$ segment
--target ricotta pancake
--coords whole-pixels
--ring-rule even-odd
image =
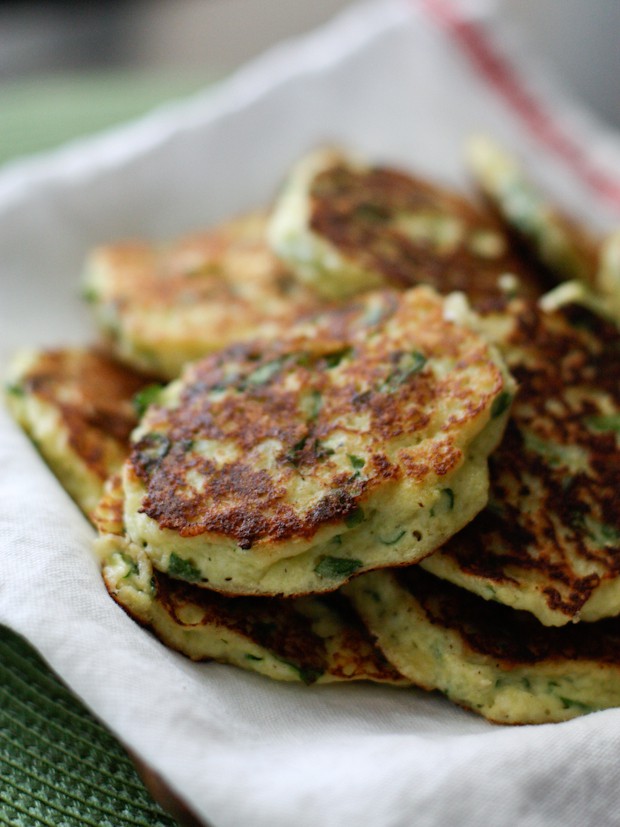
[[[592,621],[620,613],[620,334],[615,326],[575,305],[547,313],[534,305],[516,301],[503,314],[487,317],[488,332],[500,347],[519,387],[504,439],[490,460],[491,483],[489,505],[476,519],[423,564],[430,571],[478,594],[533,613],[545,625],[559,625],[578,620]]]
[[[292,599],[224,596],[169,577],[154,570],[144,550],[128,542],[122,535],[122,493],[119,480],[111,479],[96,518],[106,537],[97,543],[105,585],[112,597],[129,615],[151,630],[163,643],[197,661],[216,660],[283,681],[300,681],[306,684],[362,680],[401,685],[409,683],[387,661],[345,599],[338,595]]]
[[[105,354],[94,349],[71,348],[24,351],[17,355],[10,368],[5,388],[8,407],[16,419],[33,441],[59,481],[86,514],[90,515],[100,499],[104,482],[109,475],[119,470],[127,455],[130,433],[137,423],[136,409],[131,400],[150,383],[147,378],[116,362]]]
[[[555,628],[544,627],[530,614],[487,601],[434,577],[416,566],[396,572],[383,571],[366,574],[346,586],[345,591],[391,663],[415,684],[427,690],[438,690],[456,703],[482,715],[491,721],[504,724],[534,724],[563,721],[590,712],[620,705],[620,620],[616,618]]]
[[[297,316],[318,307],[319,301],[314,292],[298,283],[270,251],[265,240],[265,217],[257,213],[233,220],[209,231],[183,238],[165,248],[143,242],[129,242],[97,248],[88,259],[84,281],[84,296],[92,304],[97,322],[117,356],[130,365],[168,379],[176,378],[185,363],[237,341],[257,336],[276,336]]]
[[[479,135],[470,138],[467,149],[467,159],[472,173],[480,188],[498,214],[527,244],[537,258],[560,280],[579,280],[591,286],[596,285],[599,262],[599,241],[589,234],[586,229],[558,209],[528,177],[517,160],[487,136]]]
[[[169,385],[148,409],[132,439],[131,455],[123,470],[125,524],[128,540],[144,548],[157,570],[229,594],[297,595],[334,590],[354,574],[372,568],[416,562],[436,549],[477,514],[487,501],[487,457],[501,439],[515,386],[496,350],[470,327],[446,319],[448,303],[427,287],[406,291],[381,291],[321,313],[291,329],[285,338],[241,343],[188,366],[180,380]]]
[[[308,284],[325,296],[339,298],[367,289],[386,285],[402,289],[419,284],[427,284],[442,292],[465,291],[475,306],[491,302],[505,291],[517,289],[522,295],[537,295],[545,289],[542,277],[513,254],[506,235],[496,220],[463,197],[396,169],[372,165],[333,150],[320,150],[304,158],[292,172],[272,213],[268,233],[273,250]]]

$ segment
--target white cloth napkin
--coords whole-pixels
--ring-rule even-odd
[[[0,621],[22,633],[101,720],[158,772],[214,827],[311,827],[333,825],[575,825],[620,823],[620,709],[594,714],[566,724],[517,728],[494,727],[438,697],[418,691],[361,686],[307,687],[283,685],[218,664],[195,664],[168,650],[130,620],[105,594],[91,551],[92,530],[48,472],[26,439],[0,408]],[[620,223],[620,140],[567,97],[556,80],[498,25],[491,2],[461,5],[440,0],[387,0],[356,5],[319,32],[277,48],[212,91],[104,136],[5,169],[0,176],[0,352],[3,358],[20,345],[59,344],[94,339],[93,327],[77,296],[79,271],[86,251],[94,244],[133,235],[161,238],[199,227],[270,199],[292,161],[318,142],[337,142],[455,186],[466,187],[461,154],[466,135],[484,129],[517,151],[552,197],[597,228]]]

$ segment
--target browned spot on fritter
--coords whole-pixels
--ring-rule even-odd
[[[504,668],[540,662],[591,660],[601,663],[620,664],[620,617],[589,623],[570,624],[563,627],[545,627],[528,612],[518,611],[494,602],[485,600],[432,576],[418,567],[410,567],[399,571],[395,576],[420,604],[430,622],[441,628],[456,631],[472,651],[495,659]]]
[[[601,584],[620,575],[620,449],[616,441],[620,426],[620,333],[612,326],[577,306],[544,315],[533,306],[515,305],[517,324],[510,341],[501,346],[520,388],[502,444],[490,458],[491,487],[490,506],[440,551],[452,557],[463,572],[493,582],[515,583],[533,573],[542,574],[549,585],[543,591],[549,608],[573,618]]]
[[[443,319],[443,303],[427,288],[399,294],[392,291],[377,292],[346,307],[324,312],[293,330],[286,340],[240,344],[199,361],[185,374],[178,406],[149,410],[148,433],[133,446],[131,464],[147,489],[141,510],[164,527],[188,537],[208,531],[231,537],[246,550],[258,542],[312,537],[322,525],[341,521],[355,512],[379,487],[406,474],[421,482],[429,472],[444,476],[462,459],[455,441],[465,424],[479,416],[503,385],[502,374],[474,333]],[[349,435],[359,441],[365,456],[363,476],[355,470],[343,452],[336,458],[333,446]],[[304,509],[294,502],[289,490],[300,480],[316,483],[314,501]],[[196,449],[206,439],[231,452],[223,461]],[[426,364],[453,359],[454,369],[438,379]],[[400,456],[400,445],[409,445],[407,463]],[[438,416],[448,406],[454,406],[454,415]],[[193,488],[187,481],[189,473],[201,483]],[[416,451],[428,469],[421,473]]]
[[[376,167],[361,171],[339,163],[318,174],[311,191],[311,228],[364,268],[380,273],[388,284],[402,288],[422,283],[431,285],[440,292],[465,291],[474,305],[489,308],[501,292],[497,283],[498,276],[508,272],[515,274],[521,282],[520,293],[526,296],[539,296],[547,287],[546,277],[512,252],[507,238],[498,222],[490,214],[479,209],[464,198],[420,179],[389,168]],[[434,242],[423,232],[408,232],[400,220],[412,215],[425,222],[458,221],[464,229],[452,240]],[[499,239],[496,249],[483,254],[475,250],[476,238],[491,232]]]
[[[23,390],[58,409],[68,433],[70,446],[92,471],[104,481],[110,473],[109,454],[112,449],[128,450],[129,436],[136,423],[136,415],[132,402],[133,396],[150,381],[145,377],[118,363],[103,353],[96,350],[43,350],[33,366],[20,381]]]

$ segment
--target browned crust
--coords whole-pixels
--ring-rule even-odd
[[[128,241],[97,249],[92,258],[93,265],[104,273],[93,300],[106,306],[106,317],[111,316],[128,338],[136,335],[150,339],[153,348],[165,347],[169,341],[193,339],[207,352],[248,336],[269,323],[286,329],[294,317],[316,310],[322,303],[312,290],[299,283],[269,249],[264,236],[266,218],[258,214],[251,214],[177,240],[168,246],[157,247],[141,241]],[[178,330],[162,332],[151,319],[151,313],[157,320],[162,312],[185,320]]]
[[[319,598],[339,619],[341,626],[336,647],[328,653],[325,639],[313,630],[311,619],[301,611],[299,602],[293,599],[276,598],[228,597],[171,579],[160,573],[155,573],[156,597],[175,625],[188,628],[198,628],[202,626],[216,626],[245,638],[251,643],[269,651],[273,656],[296,669],[303,683],[312,683],[326,673],[337,679],[350,680],[362,678],[399,683],[405,681],[374,644],[370,635],[345,600],[339,596]],[[202,618],[189,624],[182,619],[183,607],[189,604],[202,610]]]
[[[33,365],[20,380],[20,386],[25,394],[35,397],[57,409],[67,430],[69,445],[94,474],[104,481],[110,473],[109,458],[111,449],[128,450],[129,436],[137,421],[131,399],[150,380],[128,368],[119,364],[104,353],[94,349],[53,349],[41,352]]]
[[[587,661],[616,665],[620,663],[620,618],[613,618],[590,623],[571,624],[563,627],[546,627],[539,623],[530,613],[518,611],[492,601],[487,601],[453,585],[434,577],[419,567],[398,570],[397,580],[415,599],[423,609],[429,622],[440,628],[458,633],[467,647],[473,652],[490,658],[508,668],[544,662]]]
[[[321,526],[346,519],[365,503],[374,490],[407,477],[418,483],[431,473],[445,475],[461,462],[461,451],[455,444],[456,434],[485,409],[504,384],[500,369],[490,360],[488,350],[472,332],[443,320],[441,299],[426,289],[404,294],[385,291],[320,316],[307,328],[298,329],[286,341],[240,344],[196,363],[185,376],[180,403],[174,410],[150,409],[147,432],[133,447],[130,462],[134,473],[144,482],[147,490],[140,509],[162,526],[188,538],[208,531],[230,537],[247,550],[259,541],[274,542],[313,536]],[[364,475],[336,464],[324,446],[333,433],[347,432],[359,438],[358,428],[347,423],[356,413],[369,417],[361,437],[365,451]],[[422,365],[397,384],[401,363],[414,353],[426,360],[453,359],[455,369],[440,379]],[[300,477],[315,478],[324,493],[307,511],[291,501],[287,490]],[[239,458],[222,465],[193,451],[193,447],[200,438],[235,444]],[[274,439],[283,445],[275,460],[275,472],[253,468],[248,457],[257,446]],[[414,446],[418,438],[440,430],[444,432],[432,449],[426,443],[408,452],[390,448],[391,444]],[[448,403],[457,403],[460,411],[434,424],[436,411]],[[200,492],[184,484],[189,471],[197,473],[203,483]],[[301,399],[317,401],[316,410],[300,414]],[[472,390],[469,370],[473,367],[484,390]],[[287,383],[293,378],[299,385],[292,391]]]
[[[534,571],[549,581],[544,593],[549,608],[574,618],[601,582],[619,577],[620,569],[620,454],[614,429],[597,431],[586,424],[601,414],[597,400],[603,393],[615,412],[620,414],[620,336],[615,328],[585,310],[574,307],[552,314],[543,314],[532,305],[517,309],[514,335],[505,345],[509,363],[520,389],[503,442],[490,459],[491,505],[438,553],[451,556],[463,572],[496,583],[510,584]],[[532,437],[543,445],[582,449],[589,467],[571,472],[552,447],[548,456],[532,448]],[[590,519],[604,527],[605,542],[593,542]],[[540,497],[532,486],[541,487]]]
[[[387,283],[401,288],[423,283],[445,293],[457,290],[465,292],[475,306],[488,307],[502,295],[497,282],[499,275],[509,272],[519,276],[521,295],[538,296],[549,286],[544,275],[510,250],[508,239],[496,219],[464,198],[421,179],[389,168],[377,167],[359,170],[339,162],[320,173],[313,182],[310,197],[310,225],[312,230],[335,245],[342,254],[364,268],[381,274]],[[440,218],[454,217],[464,224],[465,230],[462,238],[448,249],[441,249],[424,239],[416,240],[402,231],[394,221],[403,213],[436,216]],[[472,237],[481,231],[492,231],[505,241],[505,250],[494,256],[479,255],[472,247]]]

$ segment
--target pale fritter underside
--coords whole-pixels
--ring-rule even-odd
[[[332,150],[321,150],[308,155],[294,168],[273,211],[268,232],[272,249],[305,281],[327,297],[338,298],[366,289],[386,285],[403,289],[418,284],[428,284],[442,293],[458,290],[466,293],[475,306],[489,305],[506,291],[517,291],[524,295],[537,295],[545,289],[545,278],[515,255],[508,238],[495,219],[461,196],[396,169],[371,165]]]
[[[419,567],[411,567],[397,572],[374,572],[361,576],[345,586],[345,592],[390,662],[415,684],[427,690],[438,690],[458,704],[472,710],[494,722],[506,724],[534,724],[563,721],[585,713],[620,705],[620,622],[617,618],[556,628],[544,627],[527,612],[520,612],[480,598],[428,574]]]
[[[535,614],[544,625],[561,625],[578,619],[589,621],[620,614],[620,368],[620,335],[616,328],[585,310],[573,306],[551,313],[515,301],[504,316],[487,319],[491,335],[498,343],[519,386],[504,439],[490,460],[490,504],[468,527],[422,564],[431,572],[486,597]]]
[[[337,595],[291,599],[245,597],[228,597],[172,579],[153,570],[149,559],[142,549],[130,543],[122,536],[122,494],[119,481],[111,480],[97,515],[97,523],[107,534],[97,541],[104,581],[110,594],[132,617],[151,630],[163,643],[195,660],[214,660],[284,681],[300,681],[307,684],[362,680],[399,685],[409,684],[387,661],[346,601]]]
[[[241,344],[189,366],[182,379],[168,387],[148,411],[134,435],[131,456],[124,468],[125,524],[129,539],[145,548],[156,569],[228,594],[301,594],[332,591],[358,571],[415,562],[434,550],[482,509],[487,497],[487,457],[502,435],[514,387],[498,354],[471,328],[445,320],[443,299],[426,287],[403,292],[387,291],[370,294],[347,306],[326,312],[292,330],[286,339]]]
[[[97,322],[120,359],[136,367],[169,379],[177,377],[185,363],[237,341],[256,336],[275,336],[297,316],[318,307],[319,301],[314,292],[299,284],[269,250],[265,238],[265,216],[257,213],[225,223],[208,231],[181,239],[164,248],[143,242],[127,242],[96,249],[88,259],[84,281],[84,296],[92,305]]]
[[[6,396],[9,408],[16,419],[33,441],[60,482],[86,514],[90,515],[100,499],[104,482],[109,475],[119,470],[127,455],[130,431],[138,422],[131,398],[150,381],[95,349],[71,348],[24,351],[17,355],[10,368],[6,386]]]

